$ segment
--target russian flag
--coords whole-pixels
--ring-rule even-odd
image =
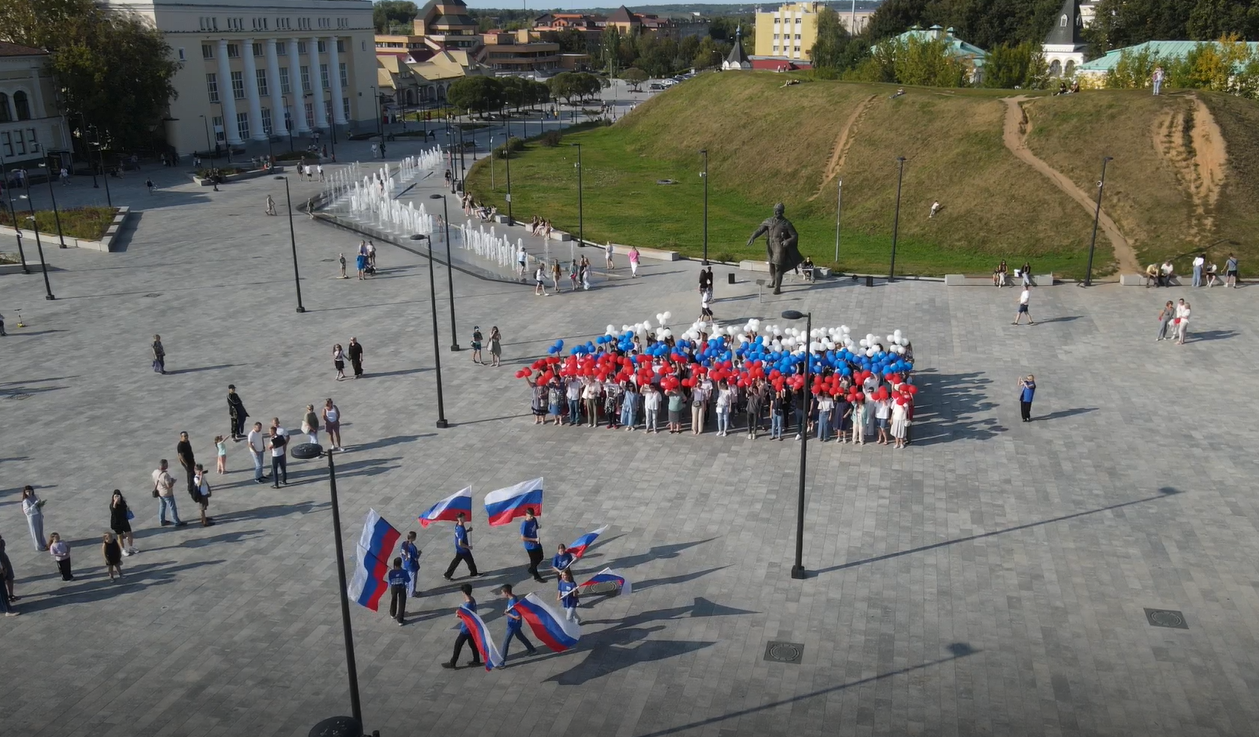
[[[520,483],[510,487],[490,492],[486,495],[485,502],[489,526],[499,526],[509,524],[513,519],[524,516],[526,508],[533,508],[535,515],[542,515],[543,489],[543,478],[536,479]]]
[[[503,661],[502,657],[494,643],[486,625],[479,615],[465,604],[458,609],[456,614],[467,628],[484,664],[487,671],[497,668],[502,667]]]
[[[610,568],[605,568],[590,579],[578,585],[579,590],[595,585],[602,584],[613,583],[620,587],[620,593],[627,595],[632,593],[632,585],[630,581],[617,572]]]
[[[594,542],[600,535],[609,528],[605,525],[592,532],[584,534],[567,547],[566,550],[573,555],[574,562],[582,557],[584,553]]]
[[[361,605],[376,612],[380,601],[388,587],[386,581],[388,570],[388,556],[393,551],[402,535],[373,510],[368,512],[357,546],[355,572],[347,587],[347,594]]]
[[[554,652],[562,652],[576,645],[580,636],[580,629],[578,624],[560,616],[533,592],[516,601],[514,609],[530,627],[539,640]]]
[[[443,521],[455,522],[459,513],[463,513],[466,519],[471,520],[472,502],[472,487],[468,487],[456,493],[443,499],[423,513],[418,518],[420,525],[425,528],[434,522]]]

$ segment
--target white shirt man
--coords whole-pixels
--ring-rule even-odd
[[[247,442],[255,467],[255,483],[261,483],[265,482],[266,478],[264,471],[264,454],[266,449],[265,440],[262,431],[262,424],[258,422],[253,424],[253,429],[247,434]]]

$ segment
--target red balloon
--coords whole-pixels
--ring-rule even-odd
[[[909,394],[913,395],[918,392],[918,388],[913,385],[907,385],[906,390]]]

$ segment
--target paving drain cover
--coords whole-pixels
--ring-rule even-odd
[[[1188,625],[1182,612],[1173,610],[1166,610],[1145,608],[1144,610],[1148,621],[1152,626],[1170,628],[1188,629]]]
[[[321,259],[320,262],[325,263],[330,263],[335,261],[335,259],[329,258],[324,258],[326,259]]]
[[[783,663],[800,664],[802,660],[804,645],[799,643],[793,643],[781,641],[771,641],[767,643],[764,660]]]

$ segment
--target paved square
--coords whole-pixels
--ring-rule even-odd
[[[418,254],[384,245],[379,278],[335,280],[337,253],[353,254],[357,238],[297,216],[305,315],[296,315],[286,219],[263,215],[262,201],[277,183],[262,179],[209,192],[164,173],[152,198],[130,179],[114,195],[143,211],[123,254],[48,250],[56,302],[45,302],[40,276],[0,276],[0,307],[11,335],[0,340],[0,525],[16,570],[21,617],[0,620],[0,732],[16,735],[304,735],[320,718],[349,712],[324,464],[293,461],[288,489],[254,485],[246,450],[235,443],[211,504],[217,527],[158,528],[147,475],[188,429],[199,461],[213,461],[212,436],[227,432],[226,384],[235,383],[254,419],[298,426],[304,406],[333,396],[346,417],[337,478],[348,549],[369,507],[406,532],[426,506],[470,483],[476,488],[475,556],[488,573],[475,590],[496,638],[505,624],[491,587],[509,582],[553,598],[554,584],[529,584],[515,528],[485,527],[483,492],[542,474],[548,481],[541,537],[548,550],[604,523],[612,526],[578,568],[616,567],[634,581],[633,595],[587,600],[577,651],[516,659],[502,672],[441,669],[453,642],[458,587],[439,578],[451,551],[448,525],[420,531],[423,591],[403,628],[356,605],[352,613],[366,726],[387,735],[1129,735],[1254,735],[1259,622],[1255,479],[1256,310],[1249,291],[1040,288],[1031,302],[1037,325],[1011,327],[1018,292],[907,281],[872,288],[842,279],[760,300],[745,275],[732,287],[718,266],[717,319],[776,321],[782,309],[812,309],[817,323],[882,334],[903,328],[914,341],[922,393],[912,447],[810,445],[804,581],[791,580],[799,446],[792,442],[532,426],[525,386],[512,375],[560,336],[572,342],[670,310],[682,324],[698,314],[695,262],[646,263],[643,279],[601,278],[592,292],[535,298],[529,288],[454,275],[459,341],[466,349],[474,325],[503,329],[505,367],[471,366],[468,352],[451,353],[444,268],[436,286],[447,429],[438,431],[426,264]],[[125,582],[110,584],[98,553],[111,489],[122,488],[137,513],[139,556],[124,560]],[[18,500],[28,482],[47,500],[45,529],[71,540],[77,580],[62,584],[48,555],[32,550]],[[1185,347],[1153,341],[1160,301],[1183,296],[1194,304],[1194,331]],[[365,346],[367,378],[334,383],[330,349],[356,335]],[[1016,378],[1032,372],[1040,387],[1031,424],[1017,422]],[[770,640],[804,645],[800,664],[764,660]],[[1145,609],[1182,611],[1189,629],[1151,627]],[[170,375],[150,371],[147,344],[161,333]],[[59,200],[97,196],[79,181]],[[294,199],[310,197],[314,185],[295,184]],[[179,491],[182,516],[195,517]]]

